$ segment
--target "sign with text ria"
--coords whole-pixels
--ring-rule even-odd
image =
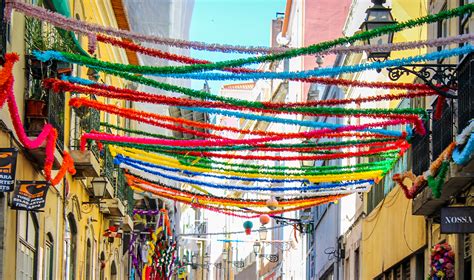
[[[446,207],[441,209],[441,233],[474,233],[474,207]]]
[[[15,178],[17,158],[18,151],[13,148],[0,148],[0,192],[9,192],[13,191],[15,182]]]

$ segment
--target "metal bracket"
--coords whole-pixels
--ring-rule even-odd
[[[442,96],[449,98],[456,99],[457,97],[456,91],[452,89],[457,87],[457,78],[456,65],[452,64],[408,64],[402,66],[387,68],[389,78],[393,81],[397,81],[404,75],[414,75],[421,79],[425,84]]]

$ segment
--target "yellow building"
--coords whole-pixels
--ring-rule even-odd
[[[361,237],[349,237],[354,240],[346,250],[346,257],[351,256],[350,264],[346,261],[347,280],[353,277],[359,277],[354,279],[423,279],[425,262],[424,254],[425,244],[425,223],[423,218],[411,216],[411,201],[405,198],[402,190],[398,188],[392,180],[393,174],[407,169],[410,155],[408,153],[399,160],[393,171],[389,172],[381,182],[373,187],[369,193],[364,194],[363,201],[365,211],[361,224]],[[394,0],[391,5],[393,17],[400,22],[426,15],[426,1]],[[344,75],[343,78],[362,81],[378,82],[389,81],[386,70],[382,70],[382,72],[368,71]],[[419,27],[398,32],[394,36],[394,42],[403,42],[426,39],[427,27]],[[362,14],[369,7],[361,2],[353,3],[351,15],[345,28],[351,30],[349,24],[353,24],[356,31],[360,25]],[[348,88],[346,92],[346,98],[356,98],[369,95],[382,95],[390,93],[388,89],[372,89]],[[377,102],[363,104],[371,108],[408,108],[412,105],[409,100],[393,102]],[[417,55],[425,53],[425,49],[411,50],[392,52],[390,59]],[[352,65],[367,62],[365,55],[355,53],[347,56],[344,65]],[[414,77],[406,76],[399,80],[399,82],[413,83]],[[363,119],[350,119],[350,124],[358,124],[368,121]],[[399,278],[403,274],[409,278]]]
[[[90,69],[57,63],[43,64],[28,56],[32,50],[55,49],[85,53],[79,46],[87,49],[87,38],[75,38],[69,33],[54,28],[35,19],[26,19],[21,13],[13,12],[8,31],[4,34],[7,43],[5,51],[18,53],[20,57],[14,68],[16,102],[28,136],[35,137],[45,122],[52,123],[58,131],[57,151],[55,157],[54,176],[62,159],[61,150],[70,152],[76,163],[77,174],[72,177],[69,173],[61,183],[49,189],[45,206],[41,212],[14,210],[10,208],[12,193],[2,193],[0,200],[0,234],[3,246],[0,251],[1,266],[0,279],[123,279],[128,276],[130,267],[126,251],[127,245],[123,238],[134,228],[130,215],[134,203],[131,190],[127,187],[121,170],[115,167],[106,148],[100,152],[95,148],[84,154],[79,151],[78,140],[82,132],[92,129],[101,129],[100,121],[123,127],[131,125],[113,116],[91,110],[73,110],[67,105],[71,94],[54,94],[41,89],[38,82],[45,77],[58,77],[60,73],[68,73],[86,78],[98,78],[109,84],[121,87],[128,86],[122,80],[109,76],[97,76]],[[81,1],[59,1],[40,1],[47,8],[72,17],[107,26],[129,29],[122,1],[107,0]],[[0,148],[14,147],[19,149],[17,164],[16,180],[45,180],[42,174],[44,159],[44,148],[30,150],[23,148],[14,132],[8,111],[5,105],[0,112],[1,119]],[[98,43],[95,54],[99,59],[124,64],[138,64],[137,54]],[[27,104],[31,99],[40,100],[44,107],[39,116],[32,115]],[[122,238],[107,237],[104,233],[112,226],[122,233]],[[123,106],[132,106],[122,101],[101,100]],[[94,186],[102,187],[102,193],[94,193]]]

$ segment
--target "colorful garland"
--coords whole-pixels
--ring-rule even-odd
[[[12,73],[14,63],[19,60],[19,56],[15,53],[10,53],[5,55],[5,63],[0,73],[0,105],[2,108],[6,100],[13,125],[16,133],[21,143],[28,149],[35,149],[41,147],[42,143],[46,143],[45,152],[44,172],[46,180],[50,181],[53,186],[61,182],[62,179],[68,171],[72,175],[76,173],[73,160],[65,150],[63,153],[63,162],[57,174],[54,178],[51,176],[54,160],[54,154],[56,147],[57,131],[52,125],[46,124],[35,140],[30,140],[25,131],[19,115],[18,108],[13,90],[14,80]]]
[[[440,155],[435,161],[433,161],[428,170],[422,175],[416,176],[410,171],[405,172],[402,174],[395,174],[392,179],[401,187],[405,194],[408,199],[413,199],[420,190],[425,186],[424,183],[427,182],[432,191],[434,197],[439,198],[441,194],[441,189],[446,177],[447,173],[449,169],[449,159],[451,156],[456,145],[453,141]],[[406,179],[411,180],[413,185],[410,189],[405,185],[404,180]],[[436,179],[433,174],[437,174]]]
[[[456,138],[457,147],[453,150],[452,158],[455,163],[459,165],[463,165],[467,164],[472,157],[474,153],[474,121],[471,120],[469,125],[465,128],[463,130]],[[464,149],[460,150],[460,146],[464,145]]]
[[[56,60],[88,67],[99,71],[108,70],[138,74],[148,74],[173,78],[209,80],[244,80],[267,79],[280,79],[303,78],[318,76],[331,76],[346,73],[351,73],[374,69],[380,69],[405,65],[412,63],[436,60],[448,57],[463,55],[470,53],[474,50],[474,46],[468,44],[462,47],[443,50],[415,56],[383,61],[346,66],[330,67],[311,70],[291,72],[255,72],[249,73],[245,71],[242,73],[190,73],[180,74],[185,67],[173,66],[165,66],[161,67],[155,66],[131,65],[102,61],[94,58],[81,55],[51,50],[45,51],[33,51],[32,53],[39,61],[46,62],[52,60]],[[209,64],[193,64],[196,65],[211,65]]]
[[[319,175],[341,175],[341,179],[349,173],[356,173],[380,170],[387,170],[392,164],[394,160],[383,162],[374,162],[374,165],[364,165],[360,164],[356,166],[350,166],[346,168],[336,168],[340,170],[334,170],[333,166],[324,166],[328,168],[314,168],[320,172],[314,173],[306,171],[300,174],[273,174],[269,173],[265,174],[258,172],[251,172],[239,170],[222,170],[221,168],[212,166],[207,166],[203,168],[196,165],[192,166],[184,165],[171,157],[167,157],[135,149],[124,149],[110,146],[110,151],[113,156],[122,155],[126,157],[160,166],[166,166],[172,168],[176,168],[185,171],[204,173],[222,174],[228,176],[236,176],[250,178],[260,178],[264,174],[266,178],[279,179],[297,179],[310,181],[320,181]]]
[[[108,35],[159,44],[165,44],[171,46],[203,50],[229,52],[258,53],[266,53],[271,49],[259,47],[248,47],[201,43],[153,36],[149,36],[128,31],[82,22],[78,20],[68,18],[40,7],[15,1],[6,3],[5,16],[6,20],[9,21],[12,9],[19,11],[28,16],[34,17],[66,30],[87,34],[94,33],[103,33]],[[372,30],[359,33],[349,37],[344,37],[334,40],[298,49],[284,50],[284,53],[234,60],[232,64],[228,62],[220,68],[242,66],[242,65],[283,59],[301,55],[314,54],[331,48],[335,46],[358,41],[362,41],[385,34],[392,33],[408,28],[439,21],[443,19],[462,15],[470,13],[474,10],[474,5],[470,4],[466,4],[455,9],[444,11],[434,15],[429,15],[415,19],[382,27]],[[282,51],[282,49],[272,49],[275,51]],[[204,68],[208,70],[219,68]]]
[[[115,135],[111,134],[94,132],[88,133],[84,133],[81,137],[81,150],[85,150],[87,145],[86,146],[88,140],[116,142],[124,142],[140,144],[155,145],[180,146],[223,146],[243,144],[252,145],[294,138],[316,138],[323,137],[329,133],[355,130],[359,130],[372,127],[393,125],[406,124],[406,121],[402,120],[392,120],[388,121],[359,125],[351,125],[333,130],[329,129],[323,129],[297,133],[297,135],[279,136],[273,136],[251,139],[220,139],[198,140],[174,140],[150,138],[143,138]],[[405,149],[407,147],[403,146],[401,147]]]
[[[431,249],[431,265],[430,263],[431,270],[430,275],[430,279],[435,280],[455,280],[455,269],[454,271],[455,256],[454,252],[451,247],[447,242],[443,243],[437,244]]]
[[[462,34],[456,36],[437,38],[429,40],[409,42],[395,43],[376,45],[363,45],[339,46],[317,53],[317,55],[322,56],[330,54],[361,53],[362,52],[378,52],[404,50],[427,47],[433,48],[453,44],[462,44],[470,41],[474,39],[474,35],[470,34]],[[111,45],[157,58],[189,64],[209,64],[213,62],[205,60],[197,59],[181,55],[166,52],[156,49],[144,47],[129,41],[121,40],[99,34],[97,36],[97,41]],[[241,68],[223,68],[223,70],[231,72],[255,72],[259,70]]]

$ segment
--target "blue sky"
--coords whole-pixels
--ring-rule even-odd
[[[271,20],[276,18],[276,13],[285,11],[286,0],[195,0],[194,10],[191,25],[190,36],[190,40],[211,43],[216,43],[251,46],[249,45],[269,46],[270,40],[270,36]],[[191,50],[191,56],[196,58],[217,61],[249,56],[247,55],[226,54],[214,52],[206,52]],[[219,89],[223,82],[219,82],[209,81],[212,93],[218,94]],[[198,80],[192,82],[192,87],[198,89],[202,88],[203,82]]]

